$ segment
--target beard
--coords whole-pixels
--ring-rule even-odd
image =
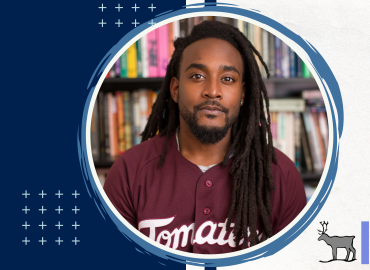
[[[194,106],[194,111],[192,114],[185,106],[180,106],[181,101],[179,97],[179,112],[180,114],[188,125],[192,133],[202,144],[206,145],[210,145],[215,144],[223,139],[226,135],[228,131],[231,127],[238,117],[240,110],[237,110],[233,115],[229,116],[229,110],[221,105],[218,101],[214,100],[209,100],[201,104]],[[215,106],[219,107],[225,114],[225,125],[220,127],[214,126],[203,125],[199,125],[199,119],[197,118],[197,114],[201,107],[206,106],[206,105]],[[212,119],[217,116],[211,115],[207,115],[206,118]]]

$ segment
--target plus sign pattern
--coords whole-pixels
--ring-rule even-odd
[[[149,5],[146,1],[141,1],[137,3],[136,2],[124,3],[122,7],[120,2],[115,5],[111,4],[109,6],[103,3],[99,6],[97,8],[103,17],[98,23],[101,28],[108,27],[108,20],[111,20],[112,18],[108,13],[111,9],[116,15],[117,19],[114,23],[109,22],[115,27],[120,28],[123,24],[127,23],[127,19],[126,22],[121,21],[121,19],[125,20],[128,12],[133,12],[137,15],[134,19],[131,23],[132,27],[136,27],[145,22],[140,22],[136,17],[139,16],[146,15],[146,13],[150,13],[152,17],[158,14],[156,5],[152,1]],[[148,23],[152,25],[155,24],[152,18]]]
[[[24,228],[24,233],[25,237],[21,241],[26,245],[48,245],[46,244],[55,245],[78,245],[81,241],[76,235],[77,231],[81,226],[77,220],[77,216],[80,210],[76,204],[73,209],[63,209],[59,204],[57,208],[52,205],[48,206],[42,201],[49,196],[55,196],[59,199],[62,199],[65,194],[65,200],[77,199],[80,194],[76,190],[72,193],[64,194],[59,190],[55,194],[50,192],[48,193],[42,189],[40,193],[31,193],[26,190],[22,194],[25,205],[23,209],[22,209],[25,221],[21,226]],[[64,228],[72,228],[73,232],[73,235],[69,234],[68,236],[63,232],[64,237],[59,236]],[[48,234],[48,236],[35,237],[34,230],[39,230]],[[64,217],[69,216],[71,216],[76,214],[76,221],[71,224],[71,222]],[[54,220],[49,217],[57,215],[58,223],[52,221]],[[32,203],[32,209],[26,203]],[[37,204],[41,204],[41,207],[36,207]],[[63,220],[62,213],[65,211]],[[32,222],[29,222],[28,219],[32,219]]]

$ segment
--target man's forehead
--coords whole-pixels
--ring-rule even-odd
[[[193,63],[197,63],[207,67],[211,65],[217,64],[217,68],[221,67],[221,68],[229,66],[236,66],[242,68],[243,61],[239,51],[229,42],[221,39],[211,38],[207,38],[196,41],[185,48],[182,54],[182,59],[180,63],[180,70],[184,72],[188,69],[189,65]]]

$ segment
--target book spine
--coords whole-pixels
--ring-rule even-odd
[[[268,64],[270,75],[271,77],[275,76],[275,66],[276,68],[275,59],[275,37],[273,34],[269,33],[269,66]]]
[[[118,77],[119,77],[121,72],[120,61],[120,57],[115,63],[115,76]]]
[[[279,78],[282,77],[281,59],[281,40],[279,38],[275,37],[275,76]]]
[[[134,43],[128,48],[127,53],[127,70],[128,68],[127,77],[130,78],[137,78],[137,57],[136,44]]]
[[[168,53],[169,57],[171,57],[174,51],[173,39],[174,37],[174,23],[169,23],[168,26],[168,39],[167,37],[168,43]]]
[[[262,33],[262,57],[267,66],[268,68],[269,66],[269,36],[267,31],[263,29],[261,29]],[[265,79],[267,76],[267,74],[264,67],[262,66],[262,75]]]
[[[109,105],[108,94],[104,94],[104,127],[105,149],[105,153],[108,155],[110,155],[111,151],[110,150],[110,142],[111,140],[109,135],[110,131],[109,120]]]
[[[103,92],[99,92],[98,96],[99,112],[99,141],[100,153],[100,157],[103,157],[105,154],[105,135],[104,116],[105,115],[104,108],[104,96]]]
[[[115,66],[116,65],[113,65],[109,72],[109,78],[115,78],[116,77]]]
[[[158,34],[157,38],[158,44],[157,49],[158,47],[158,69],[157,73],[159,77],[164,77],[166,74],[167,67],[169,59],[168,37],[168,25],[166,24],[157,29],[158,30],[157,34]]]
[[[310,152],[309,146],[306,129],[305,130],[305,125],[303,119],[303,115],[301,114],[300,124],[301,128],[301,137],[302,149],[305,163],[307,171],[311,172],[313,171],[312,156]]]
[[[299,171],[301,171],[301,128],[300,113],[298,112],[294,112],[294,161],[296,166]]]
[[[158,29],[155,30],[148,33],[150,34],[147,35],[148,39],[147,47],[148,45],[147,51],[148,49],[149,64],[148,62],[149,68],[149,77],[158,77],[157,71],[158,69],[158,51],[157,46],[156,33]]]
[[[135,140],[135,126],[134,117],[135,119],[134,112],[134,97],[133,92],[131,92],[129,93],[130,97],[130,102],[129,100],[130,106],[130,113],[131,131],[130,136],[131,134],[131,144],[132,146],[136,145]]]
[[[281,41],[281,74],[283,78],[289,78],[290,76],[289,70],[290,72],[289,63],[289,48],[287,44],[285,42]]]
[[[126,78],[127,76],[127,51],[126,51],[121,55],[120,60],[120,65],[121,69],[120,76],[122,78]]]
[[[328,125],[326,117],[326,115],[324,112],[320,112],[318,113],[319,117],[319,123],[322,136],[323,142],[324,142],[325,156],[327,155],[328,143],[328,138],[329,140],[328,133]]]
[[[108,98],[108,102],[109,118],[109,129],[110,149],[110,153],[111,157],[116,157],[118,154],[118,147],[117,120],[117,112],[115,96],[114,97],[112,93],[107,93]]]
[[[303,63],[299,56],[296,53],[296,70],[297,76],[298,78],[302,78],[303,77],[302,70],[302,63]]]
[[[276,148],[278,144],[277,137],[277,113],[275,112],[270,112],[271,116],[271,129],[273,144]]]
[[[296,55],[294,51],[289,47],[289,62],[290,72],[290,76],[291,78],[295,78],[297,74],[296,73]]]
[[[100,157],[99,140],[99,131],[98,126],[99,128],[99,118],[98,107],[100,105],[96,102],[94,106],[92,115],[91,124],[91,146],[92,154],[93,158],[98,158]]]
[[[322,163],[322,169],[324,168],[326,161],[326,152],[324,147],[324,143],[322,137],[322,133],[320,129],[318,117],[317,113],[311,113],[313,118],[316,129],[317,135],[317,140],[318,142],[320,155]]]
[[[143,71],[142,58],[142,54],[141,47],[142,49],[141,42],[143,40],[139,39],[135,44],[136,44],[137,58],[137,77],[142,78],[143,76]]]
[[[147,123],[148,111],[148,105],[147,90],[139,90],[139,97],[140,115],[140,134],[143,132]]]
[[[305,63],[302,61],[302,77],[305,78],[310,78],[312,77],[311,73]]]
[[[149,76],[149,63],[148,46],[148,42],[147,35],[144,35],[141,39],[141,50],[142,68],[142,77],[144,78],[148,78]]]
[[[135,137],[134,141],[134,145],[136,145],[140,143],[141,141],[141,135],[140,137],[141,129],[141,112],[139,100],[139,91],[134,91],[133,94],[133,99],[134,123],[134,137]]]
[[[253,29],[254,33],[254,46],[259,53],[262,54],[262,37],[261,28],[258,26],[254,25]],[[259,68],[261,75],[262,73],[262,64],[259,59],[257,55],[255,53],[255,58]]]
[[[180,37],[186,37],[186,19],[183,19],[179,21],[180,33]]]
[[[277,115],[277,148],[281,151],[286,154],[287,152],[287,147],[286,142],[287,144],[286,137],[286,128],[285,130],[286,120],[285,113],[283,112],[278,112]]]
[[[124,128],[125,120],[124,109],[124,105],[122,91],[116,91],[115,94],[116,99],[117,115],[117,124],[118,144],[118,155],[122,154],[125,150],[125,133]]]
[[[132,136],[131,127],[131,115],[130,113],[131,109],[130,98],[130,94],[128,91],[124,91],[123,93],[124,111],[124,119],[125,117],[124,126],[124,132],[125,146],[125,150],[126,150],[132,147],[131,136]]]

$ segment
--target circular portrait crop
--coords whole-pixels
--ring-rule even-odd
[[[211,266],[222,266],[236,264],[268,251],[270,256],[298,236],[321,208],[318,201],[326,198],[333,183],[325,180],[327,173],[336,173],[336,165],[330,166],[338,124],[331,119],[336,110],[327,85],[318,80],[319,69],[313,69],[314,63],[306,59],[310,46],[288,30],[282,34],[276,31],[271,21],[258,14],[249,11],[248,18],[241,14],[228,17],[223,13],[205,12],[193,14],[189,13],[173,18],[169,15],[155,25],[137,33],[122,43],[121,49],[114,51],[97,86],[91,95],[90,112],[87,123],[87,147],[91,149],[90,163],[94,167],[92,175],[98,195],[110,217],[125,234],[151,253],[183,260],[196,260],[197,264],[206,262]],[[232,12],[245,12],[231,7]]]

